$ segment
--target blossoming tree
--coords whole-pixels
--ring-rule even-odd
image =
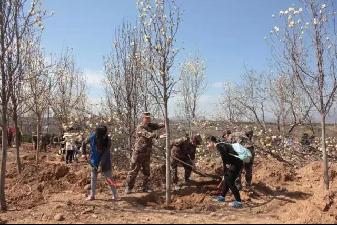
[[[14,91],[14,85],[18,84],[20,79],[17,73],[21,66],[22,54],[22,44],[27,36],[37,31],[38,28],[43,28],[42,19],[45,15],[45,11],[41,10],[40,0],[35,0],[31,1],[25,0],[18,0],[14,1],[6,0],[2,0],[0,3],[0,63],[1,85],[1,109],[2,149],[0,183],[0,210],[6,210],[7,208],[5,194],[5,179],[8,143],[7,140],[8,105],[11,97],[11,91]]]
[[[143,29],[146,46],[145,46],[147,66],[152,86],[150,92],[160,107],[165,120],[166,140],[166,203],[170,205],[171,197],[171,169],[170,128],[169,116],[168,112],[169,100],[173,93],[176,82],[172,74],[172,68],[174,65],[178,52],[175,48],[177,34],[180,23],[181,13],[174,0],[140,0],[138,3],[140,18]]]
[[[271,39],[273,40],[276,60],[281,71],[290,71],[294,76],[320,115],[321,129],[322,133],[321,148],[323,153],[324,171],[324,179],[325,189],[329,189],[328,160],[328,155],[326,145],[326,118],[335,100],[337,92],[337,74],[336,70],[337,62],[337,51],[336,14],[333,1],[311,0],[302,0],[303,6],[299,8],[293,7],[280,11],[278,20],[278,26],[275,26],[271,32]]]
[[[180,78],[180,86],[179,90],[181,94],[182,98],[182,106],[181,104],[183,114],[185,119],[188,123],[190,131],[192,133],[192,122],[197,119],[197,115],[198,105],[201,95],[205,92],[207,84],[206,83],[205,71],[206,69],[205,63],[197,53],[195,56],[189,58],[183,63],[181,67]]]

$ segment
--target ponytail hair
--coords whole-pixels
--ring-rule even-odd
[[[107,149],[109,144],[108,135],[108,131],[106,126],[98,126],[96,129],[96,142],[97,150],[101,153],[102,153]]]

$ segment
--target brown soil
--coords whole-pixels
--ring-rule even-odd
[[[97,201],[91,202],[84,201],[87,192],[86,187],[90,182],[89,172],[91,168],[84,162],[67,166],[51,153],[42,155],[45,160],[41,161],[39,166],[34,166],[34,152],[27,150],[23,151],[23,172],[19,176],[16,171],[12,149],[9,154],[6,191],[9,212],[0,214],[0,223],[57,223],[55,216],[59,214],[64,217],[64,223],[202,223],[322,223],[337,223],[337,164],[330,164],[331,190],[324,193],[322,173],[322,162],[313,162],[299,169],[272,157],[262,157],[257,160],[255,168],[254,185],[254,191],[245,191],[241,193],[245,206],[242,210],[233,210],[229,208],[227,203],[234,199],[229,195],[226,203],[219,204],[213,200],[218,191],[217,187],[218,183],[206,178],[193,175],[194,182],[173,193],[173,202],[168,208],[165,204],[165,167],[161,164],[153,164],[151,182],[156,191],[150,194],[135,193],[127,196],[123,195],[124,184],[127,174],[126,170],[114,171],[114,177],[120,185],[119,192],[123,200],[117,203],[110,201],[109,191],[103,179],[99,181],[98,189],[99,193]],[[210,173],[221,172],[221,162],[217,159],[202,159],[197,165],[200,169]],[[139,188],[141,180],[137,185]]]

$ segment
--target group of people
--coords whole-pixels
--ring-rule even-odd
[[[254,158],[254,146],[252,142],[253,131],[245,133],[238,132],[232,133],[227,130],[221,139],[214,136],[207,137],[206,142],[209,150],[217,150],[220,154],[223,161],[223,179],[221,183],[221,195],[215,199],[220,202],[224,202],[230,189],[236,200],[230,205],[234,208],[238,208],[242,207],[242,203],[239,190],[242,188],[241,181],[241,175],[243,170],[245,170],[247,187],[251,189],[252,183],[252,177]],[[153,144],[154,139],[159,139],[166,138],[166,135],[158,135],[155,131],[163,129],[165,125],[152,122],[151,113],[144,113],[144,117],[142,123],[137,127],[136,134],[136,141],[126,182],[125,194],[127,195],[133,192],[137,177],[140,171],[143,173],[142,191],[148,193],[153,192],[149,184],[150,178],[150,167]],[[112,199],[115,201],[119,200],[117,190],[112,178],[112,165],[110,149],[112,145],[111,140],[108,134],[108,130],[106,126],[99,126],[93,134],[83,142],[82,147],[84,158],[88,159],[87,155],[90,155],[89,162],[92,168],[91,177],[91,192],[87,199],[89,201],[95,200],[96,194],[96,187],[98,171],[100,166],[102,175],[104,175],[112,193]],[[196,151],[197,147],[202,144],[202,136],[196,135],[191,138],[185,137],[173,141],[171,146],[172,150],[172,161],[173,183],[177,184],[179,180],[178,175],[178,167],[183,166],[185,170],[185,183],[189,184],[192,171],[195,167]],[[252,156],[248,162],[240,158],[240,153],[233,147],[233,143],[238,144],[249,151]],[[87,145],[90,145],[90,153],[87,152]]]
[[[77,156],[81,151],[82,144],[83,140],[83,138],[75,129],[71,128],[63,135],[61,142],[61,150],[60,154],[63,155],[65,155],[65,158],[66,164],[71,164],[74,162],[72,161],[77,161]]]

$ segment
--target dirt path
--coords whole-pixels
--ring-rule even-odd
[[[0,218],[11,223],[55,223],[54,216],[61,213],[65,218],[64,223],[79,223],[83,224],[90,223],[167,223],[202,223],[214,223],[218,224],[229,223],[254,223],[280,223],[276,215],[260,213],[258,209],[247,208],[240,210],[232,210],[224,206],[219,206],[222,208],[216,212],[209,212],[197,213],[192,210],[178,211],[180,212],[165,210],[155,210],[151,207],[142,206],[138,203],[143,199],[148,198],[148,195],[136,194],[129,196],[120,202],[116,203],[106,200],[110,197],[106,194],[101,194],[95,202],[87,202],[83,201],[85,196],[70,192],[60,193],[51,197],[47,204],[42,205],[32,209],[21,211],[10,211],[6,214],[0,214]]]

